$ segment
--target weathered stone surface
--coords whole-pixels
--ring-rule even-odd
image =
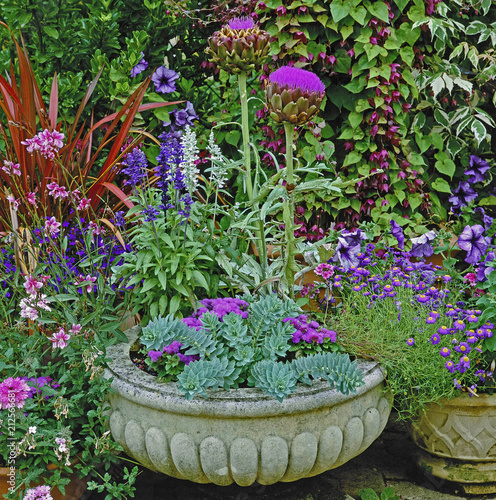
[[[113,377],[113,393],[109,398],[112,409],[110,424],[113,435],[129,454],[147,467],[181,479],[226,486],[234,482],[245,487],[256,482],[267,485],[280,481],[293,481],[318,474],[342,464],[361,453],[377,438],[386,424],[390,410],[389,402],[384,396],[383,374],[375,363],[361,361],[359,365],[364,374],[365,385],[357,390],[357,394],[345,395],[330,388],[327,382],[316,382],[311,386],[302,386],[282,403],[265,395],[257,389],[239,389],[227,391],[211,391],[208,399],[196,398],[186,401],[174,383],[160,384],[150,375],[134,366],[129,357],[129,348],[138,336],[139,327],[127,331],[131,342],[111,347],[107,353],[111,361],[106,372],[106,377]]]

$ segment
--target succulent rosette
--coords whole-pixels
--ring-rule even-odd
[[[209,46],[206,50],[206,52],[217,66],[231,73],[251,72],[254,69],[258,71],[262,66],[268,54],[270,46],[270,35],[265,31],[260,29],[251,18],[245,17],[234,18],[219,31],[215,32],[209,39]]]
[[[310,120],[318,112],[325,95],[325,86],[316,74],[296,67],[283,66],[269,75],[266,88],[266,100],[270,115],[276,122],[289,122],[295,125],[302,125]]]

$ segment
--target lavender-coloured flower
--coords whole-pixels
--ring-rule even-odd
[[[143,208],[142,214],[145,218],[143,219],[147,222],[151,222],[155,221],[160,213],[158,209],[151,205],[148,205],[144,210]]]
[[[144,59],[144,54],[145,53],[141,52],[141,60],[132,68],[131,73],[131,77],[135,77],[139,74],[143,72],[148,66],[148,62]]]
[[[475,208],[474,212],[482,215],[482,222],[486,231],[491,227],[494,219],[491,216],[487,215],[483,207],[479,206]]]
[[[458,211],[460,208],[467,205],[472,201],[476,199],[478,195],[471,187],[469,182],[464,181],[460,181],[458,187],[452,191],[452,195],[449,199],[451,206],[451,210],[454,212]]]
[[[161,142],[160,147],[160,152],[157,158],[157,165],[155,169],[155,174],[159,179],[156,185],[161,191],[162,204],[158,207],[165,211],[175,206],[171,202],[169,191],[172,187],[171,185],[174,181],[174,177],[183,159],[182,147],[178,139],[174,137],[169,133],[164,133],[159,136]]]
[[[340,236],[338,239],[338,244],[336,250],[337,257],[341,265],[345,271],[349,270],[352,266],[358,266],[359,262],[358,256],[361,250],[360,245],[351,246],[348,242],[344,237]],[[337,286],[335,282],[334,286]]]
[[[411,256],[419,258],[432,256],[433,252],[433,248],[431,242],[436,238],[436,233],[432,230],[431,230],[418,237],[411,239],[412,245],[411,253],[410,251]]]
[[[150,350],[147,355],[149,356],[152,361],[152,362],[156,362],[162,357],[163,353],[162,351]]]
[[[392,235],[395,237],[398,243],[398,248],[402,249],[403,251],[404,247],[405,238],[403,232],[403,231],[400,225],[393,220],[390,221],[391,231]]]
[[[490,266],[489,263],[494,263],[496,259],[496,255],[494,251],[488,251],[484,260],[484,261],[479,263],[476,276],[477,280],[481,282],[486,281],[489,275],[495,268],[494,266]]]
[[[124,182],[125,184],[134,187],[140,184],[143,179],[147,177],[148,162],[145,153],[138,148],[134,148],[134,150],[126,155],[125,159],[122,163],[122,166],[126,167],[121,171],[130,178]]]
[[[469,165],[470,168],[463,173],[469,176],[468,182],[471,183],[479,182],[483,182],[486,177],[486,173],[490,168],[489,164],[484,160],[474,155],[471,155]]]
[[[166,66],[161,66],[156,70],[152,76],[152,80],[155,85],[156,92],[163,93],[170,93],[176,91],[176,84],[175,80],[179,79],[179,74],[172,70],[165,67]]]
[[[486,251],[488,247],[488,243],[483,235],[485,229],[480,225],[476,225],[470,226],[468,224],[458,238],[458,246],[463,250],[467,252],[465,259],[465,262],[475,265],[479,262]]]
[[[268,55],[270,44],[270,35],[266,31],[262,30],[250,18],[242,17],[232,19],[228,25],[223,26],[221,30],[214,33],[208,40],[209,47],[204,50],[210,57],[211,61],[221,68],[230,73],[248,73],[254,70],[259,71]]]
[[[316,74],[302,69],[288,66],[283,66],[269,75],[267,82],[266,93],[266,100],[270,115],[276,122],[289,122],[297,125],[301,125],[305,123],[318,113],[320,106],[325,95],[325,86]]]

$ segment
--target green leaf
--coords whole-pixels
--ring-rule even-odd
[[[59,34],[57,30],[48,26],[44,26],[44,30],[47,35],[52,38],[57,39],[59,38]]]
[[[451,188],[447,181],[442,178],[438,177],[431,185],[433,189],[439,192],[450,193],[451,195]]]
[[[241,132],[237,130],[231,130],[226,134],[225,138],[226,142],[236,147],[238,145],[240,137],[241,137]]]
[[[478,145],[485,139],[487,132],[485,126],[479,121],[474,119],[472,123],[471,124],[471,130],[474,135]]]
[[[409,0],[394,0],[397,6],[401,13],[402,12],[403,12],[406,6],[409,2]]]
[[[349,2],[343,2],[339,0],[333,0],[330,7],[332,18],[335,22],[338,22],[346,17],[350,12],[351,7]]]
[[[195,269],[192,273],[192,275],[198,286],[200,286],[206,290],[208,293],[209,291],[209,285],[205,277],[199,270]]]
[[[388,9],[386,3],[381,1],[377,1],[372,4],[367,6],[367,10],[371,13],[371,15],[387,23],[389,23],[389,14]]]
[[[440,171],[439,172],[452,178],[455,172],[456,167],[454,162],[450,159],[446,157],[445,159],[440,160],[436,161],[435,166],[436,170]]]
[[[351,151],[345,158],[343,163],[343,167],[345,167],[354,164],[362,160],[362,155],[355,151]]]
[[[361,113],[353,112],[351,113],[350,113],[348,117],[350,124],[353,129],[355,129],[361,124],[363,119],[363,115]]]
[[[157,276],[160,283],[164,291],[165,290],[167,289],[167,275],[166,271],[162,270],[160,270]]]
[[[362,6],[360,5],[356,7],[351,5],[350,12],[351,17],[361,25],[364,25],[367,13],[366,9]]]

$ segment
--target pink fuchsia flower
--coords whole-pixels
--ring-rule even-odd
[[[64,134],[54,130],[51,133],[47,128],[44,131],[39,133],[32,138],[20,143],[27,146],[27,151],[31,153],[37,151],[46,158],[50,159],[54,159],[56,154],[63,145]]]
[[[65,348],[67,345],[67,340],[69,340],[70,336],[70,335],[66,333],[63,327],[59,327],[59,328],[58,332],[54,332],[52,336],[48,338],[52,343],[52,349],[54,349],[58,347],[61,348]]]
[[[22,409],[29,394],[30,389],[26,382],[19,377],[14,378],[10,377],[0,383],[0,409],[7,409],[15,407]]]
[[[24,500],[54,500],[50,493],[50,487],[46,485],[41,485],[31,489],[26,490],[26,492],[24,496]]]
[[[60,230],[61,223],[57,222],[55,218],[56,217],[51,216],[45,223],[44,229],[46,234],[52,237],[56,237],[59,234]]]
[[[26,196],[26,201],[30,204],[34,205],[35,206],[37,205],[36,196],[36,194],[32,192],[29,192]]]
[[[24,279],[26,279],[24,286],[26,289],[28,294],[31,295],[36,295],[39,289],[41,289],[43,285],[43,282],[36,279],[37,278],[31,275]]]
[[[14,164],[13,162],[6,160],[4,160],[4,165],[0,168],[4,171],[9,175],[15,175],[19,176],[21,175],[20,166],[19,164]]]

